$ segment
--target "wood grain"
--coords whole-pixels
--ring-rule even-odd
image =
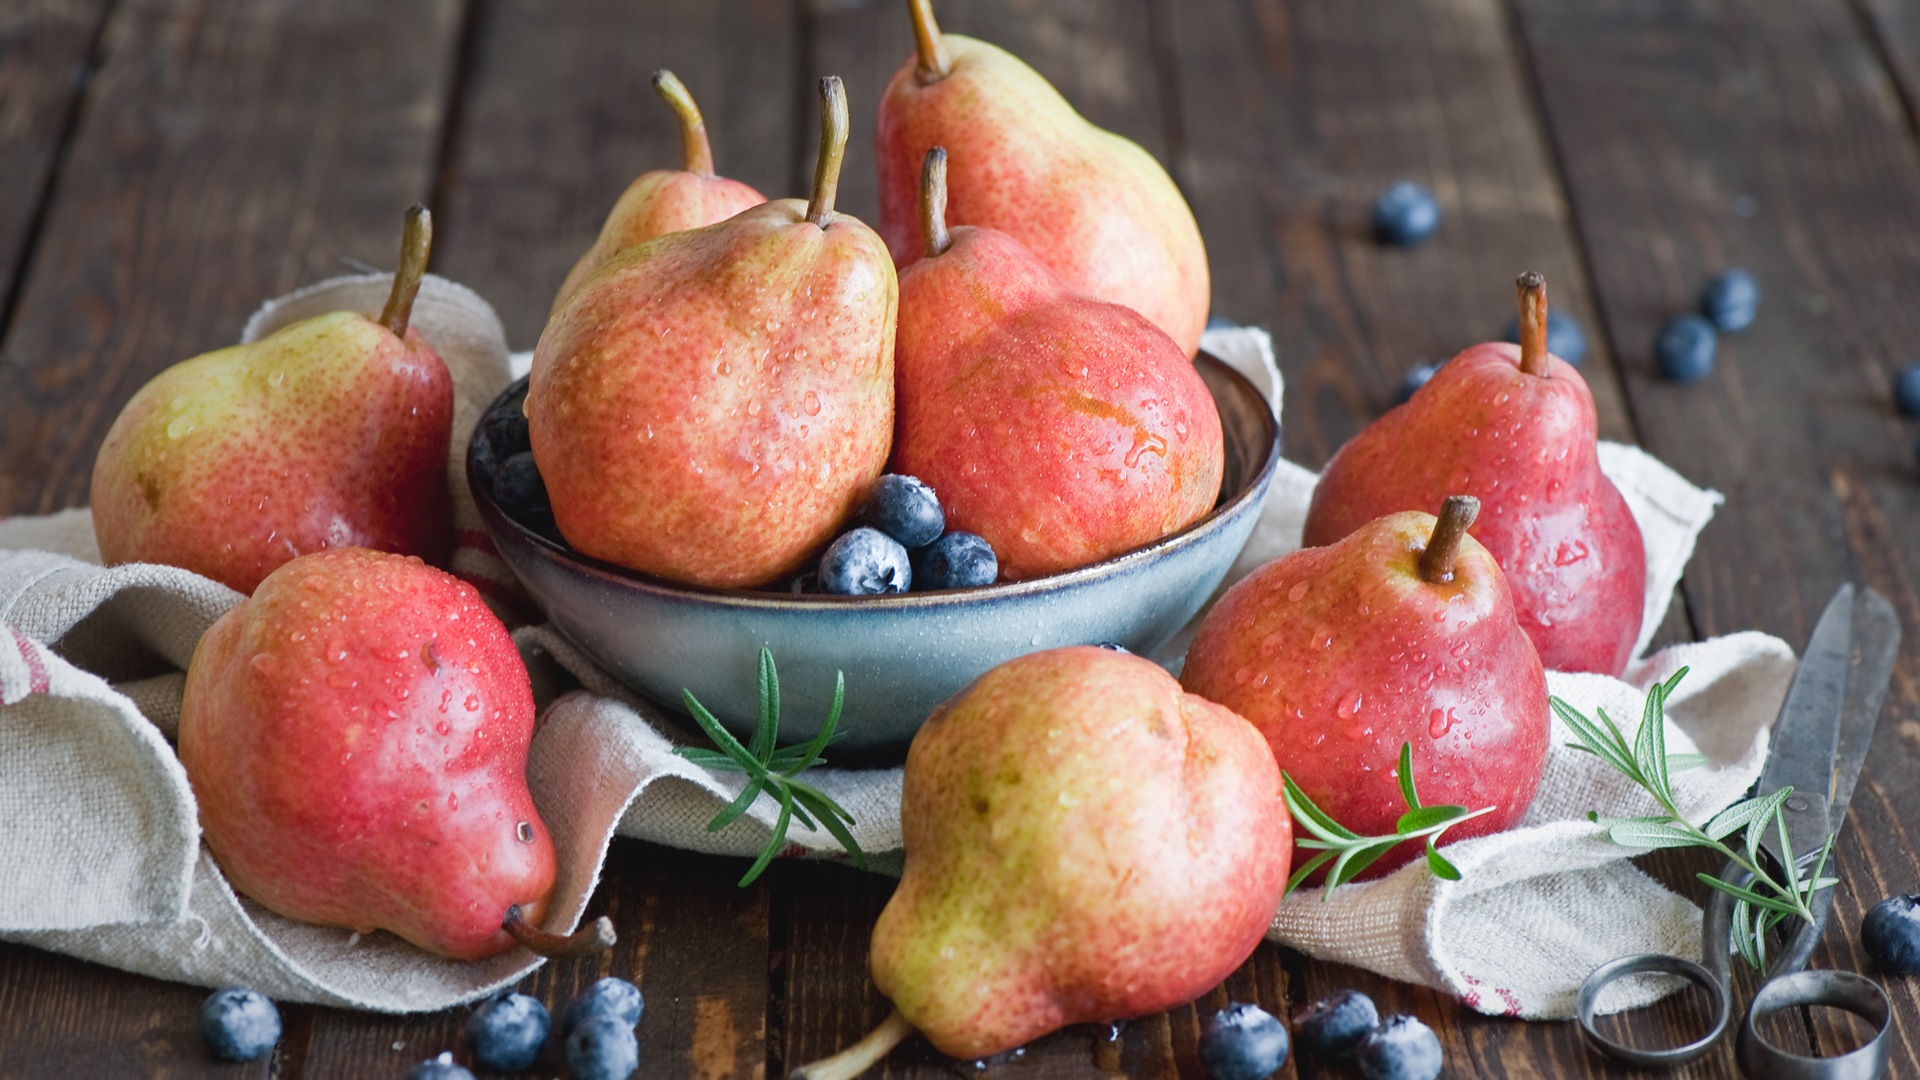
[[[401,212],[426,194],[460,10],[455,0],[393,6],[374,0],[348,0],[326,5],[287,0],[205,6],[129,0],[116,8],[103,36],[102,56],[13,322],[0,345],[10,361],[0,368],[0,513],[42,512],[85,502],[93,455],[120,406],[151,374],[191,355],[236,341],[246,315],[269,297],[344,269],[343,257],[386,266],[395,255]]]
[[[111,0],[31,0],[0,12],[0,299],[0,333],[4,333],[17,276],[24,266],[37,222],[92,73],[90,58]]]
[[[220,1063],[204,1047],[198,1029],[198,1012],[208,990],[154,980],[9,943],[0,943],[0,1077],[152,1077],[156,1080],[206,1076],[264,1078],[273,1075],[274,1056],[243,1064]]]

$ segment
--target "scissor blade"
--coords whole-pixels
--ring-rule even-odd
[[[1825,809],[1832,788],[1852,658],[1855,588],[1850,584],[1842,586],[1829,602],[1819,620],[1797,668],[1773,730],[1768,759],[1756,789],[1763,796],[1790,786],[1796,791],[1783,816],[1796,862],[1824,844],[1836,825]],[[1760,837],[1760,846],[1777,861],[1785,861],[1777,834],[1771,829]]]
[[[1825,608],[1798,665],[1773,730],[1767,763],[1758,782],[1758,793],[1765,795],[1790,785],[1800,792],[1814,791],[1825,797],[1831,786],[1851,663],[1855,588],[1850,584],[1842,586]]]
[[[1890,603],[1880,594],[1870,588],[1861,590],[1854,606],[1852,661],[1829,797],[1830,828],[1836,833],[1843,825],[1853,791],[1867,755],[1885,701],[1902,634],[1899,618]]]

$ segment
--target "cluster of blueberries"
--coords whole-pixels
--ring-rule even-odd
[[[976,587],[994,583],[998,576],[997,557],[986,540],[972,533],[946,530],[945,515],[934,490],[916,477],[886,473],[875,482],[856,519],[858,525],[838,537],[825,550],[811,583],[806,576],[795,582],[794,591],[801,592],[814,585],[822,592],[843,595],[868,595]]]
[[[1700,297],[1697,311],[1677,316],[1660,331],[1654,346],[1655,359],[1661,374],[1671,381],[1682,383],[1697,381],[1712,371],[1719,334],[1741,331],[1754,321],[1759,301],[1759,288],[1753,276],[1744,269],[1735,268],[1726,271],[1709,280]]]
[[[640,990],[628,980],[608,977],[597,981],[570,1000],[560,1014],[558,1037],[568,1068],[577,1080],[624,1080],[638,1069],[637,1027],[644,1005]],[[500,1072],[520,1072],[533,1067],[553,1027],[549,1011],[537,998],[506,989],[483,1001],[469,1017],[464,1028],[470,1056],[477,1067]],[[237,987],[218,990],[204,1001],[199,1019],[203,1038],[213,1055],[229,1061],[249,1061],[268,1053],[281,1037],[281,1020],[273,1002],[255,990]],[[444,1052],[411,1068],[402,1080],[475,1080],[474,1072],[455,1062],[451,1052]]]
[[[1325,1063],[1351,1062],[1367,1080],[1434,1080],[1441,1071],[1444,1054],[1435,1032],[1413,1016],[1397,1015],[1381,1020],[1375,1002],[1359,991],[1343,990],[1313,1003],[1294,1017],[1294,1032],[1304,1053]],[[1204,1021],[1197,1050],[1210,1080],[1260,1080],[1279,1070],[1289,1053],[1290,1041],[1287,1025],[1256,1005],[1237,1002]]]
[[[533,459],[527,420],[521,410],[518,399],[493,407],[480,421],[481,437],[474,442],[473,463],[503,512],[537,532],[557,539],[547,488]]]

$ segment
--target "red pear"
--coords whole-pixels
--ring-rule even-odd
[[[1208,316],[1211,285],[1204,246],[1192,212],[1165,169],[1136,143],[1085,121],[1047,80],[1022,61],[992,44],[939,31],[928,0],[909,0],[918,49],[890,80],[878,107],[876,134],[881,233],[902,270],[925,253],[918,215],[920,165],[928,149],[943,145],[954,153],[949,220],[955,224],[990,227],[1008,233],[1075,288],[1095,297],[1135,309],[1168,334],[1189,358],[1195,353]]]
[[[537,343],[526,404],[533,454],[546,483],[556,524],[568,543],[585,554],[674,581],[707,586],[754,587],[791,574],[819,553],[849,518],[885,465],[892,442],[897,279],[883,244],[871,228],[832,209],[847,132],[844,91],[835,77],[822,82],[822,146],[812,199],[766,202],[717,224],[658,237],[613,257],[555,312]]]
[[[898,1015],[858,1049],[795,1073],[818,1079],[856,1075],[912,1026],[944,1053],[965,1061],[1008,1050],[1066,1025],[1151,1014],[1193,1000],[1234,971],[1257,946],[1280,901],[1288,873],[1291,830],[1277,767],[1256,730],[1223,707],[1184,692],[1170,675],[1146,659],[1084,645],[1030,654],[993,668],[935,711],[915,737],[907,757],[901,812],[906,857],[902,879],[874,929],[870,961],[875,986],[897,1006]]]
[[[690,92],[672,72],[664,69],[653,74],[652,88],[674,113],[682,131],[683,159],[680,169],[654,169],[635,179],[617,200],[593,246],[576,262],[557,294],[553,307],[556,312],[594,270],[620,251],[654,237],[713,224],[768,200],[750,185],[717,175],[704,120]]]
[[[528,674],[507,632],[469,584],[408,557],[344,547],[295,559],[268,575],[251,597],[224,614],[203,636],[189,665],[178,735],[178,754],[196,795],[205,842],[233,886],[281,916],[363,932],[384,929],[441,956],[469,960],[497,953],[526,938],[553,954],[554,936],[530,930],[544,915],[555,878],[555,849],[527,788],[525,765],[535,721]],[[609,933],[598,924],[572,944],[586,948]]]
[[[1472,499],[1449,499],[1441,518],[1414,510],[1376,519],[1326,547],[1306,548],[1263,565],[1230,588],[1207,614],[1189,650],[1181,678],[1186,689],[1238,712],[1263,732],[1279,764],[1315,803],[1360,835],[1392,835],[1405,806],[1396,775],[1401,745],[1411,743],[1417,791],[1426,805],[1455,804],[1494,811],[1461,823],[1446,834],[1448,841],[1505,830],[1521,818],[1538,789],[1548,744],[1549,718],[1544,668],[1516,616],[1507,581],[1488,550],[1464,532],[1475,508]],[[1367,872],[1381,874],[1418,854],[1417,844],[1393,849]]]
[[[445,561],[453,534],[446,462],[453,415],[453,380],[442,357],[408,325],[428,256],[431,232],[428,211],[416,206],[408,215],[399,268],[385,310],[378,320],[347,311],[307,318],[260,340],[191,358],[160,373],[129,400],[103,440],[92,475],[91,499],[96,537],[106,563],[159,562],[186,568],[248,593],[272,570],[295,556],[332,547],[364,546]]]
[[[1015,580],[1059,572],[1124,552],[1178,530],[1207,513],[1216,502],[1224,467],[1222,426],[1212,396],[1182,349],[1137,311],[1080,293],[1004,232],[982,227],[945,227],[945,151],[937,147],[926,155],[923,203],[928,255],[902,272],[896,361],[898,413],[893,471],[918,477],[938,491],[950,528],[976,533],[993,545],[1004,578]]]
[[[1547,352],[1545,281],[1531,272],[1520,277],[1521,346],[1490,342],[1469,348],[1444,364],[1408,402],[1386,413],[1343,446],[1328,463],[1311,500],[1303,541],[1310,546],[1329,544],[1382,514],[1434,506],[1450,493],[1477,495],[1484,509],[1472,530],[1504,569],[1520,619],[1548,669],[1616,674],[1623,670],[1640,635],[1646,585],[1646,557],[1641,533],[1622,496],[1597,465],[1595,411],[1590,391],[1577,369]]]

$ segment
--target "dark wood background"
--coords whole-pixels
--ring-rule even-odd
[[[1388,404],[1404,369],[1496,334],[1509,317],[1514,272],[1537,267],[1585,328],[1603,435],[1639,443],[1729,501],[1704,534],[1663,635],[1672,641],[1757,627],[1799,644],[1837,583],[1863,579],[1893,599],[1911,632],[1838,860],[1844,884],[1818,965],[1859,969],[1858,919],[1880,896],[1920,888],[1910,824],[1920,819],[1920,504],[1913,427],[1891,408],[1891,379],[1920,349],[1919,3],[1854,0],[940,0],[945,27],[1006,45],[1051,78],[1089,118],[1139,141],[1168,164],[1195,207],[1211,255],[1216,313],[1272,329],[1287,381],[1287,454],[1313,466]],[[554,289],[628,179],[677,160],[677,138],[646,84],[654,67],[675,68],[703,104],[721,170],[775,195],[803,193],[813,158],[811,79],[833,72],[847,80],[856,129],[840,206],[871,221],[875,203],[869,137],[877,93],[911,47],[902,3],[858,0],[5,0],[0,3],[0,515],[82,504],[97,443],[124,400],[161,367],[231,341],[260,300],[361,263],[390,266],[400,209],[424,199],[438,218],[435,270],[476,288],[500,309],[516,347],[531,347]],[[620,841],[597,901],[623,933],[612,956],[542,969],[529,991],[555,1004],[602,972],[635,978],[646,992],[642,1076],[770,1077],[849,1042],[886,1013],[864,974],[866,937],[891,883],[831,866],[779,865],[755,888],[735,890],[738,864]],[[271,1060],[221,1067],[207,1058],[194,1029],[201,992],[0,944],[0,1075],[396,1077],[414,1061],[459,1045],[464,1010],[403,1019],[292,1005],[284,1041]],[[1569,1026],[1485,1019],[1436,994],[1265,945],[1226,985],[1190,1007],[1128,1023],[1118,1034],[1071,1028],[989,1067],[987,1076],[1196,1075],[1199,1020],[1232,997],[1282,1011],[1352,985],[1436,1028],[1457,1077],[1610,1076]],[[1687,388],[1657,377],[1649,342],[1714,271],[1750,267],[1766,294],[1756,326],[1723,342],[1715,373]],[[1434,240],[1414,252],[1379,248],[1367,236],[1371,198],[1400,178],[1431,185],[1446,215]],[[1920,1076],[1920,993],[1895,979],[1897,1076]],[[1825,1012],[1779,1021],[1776,1039],[1833,1050],[1858,1034]],[[913,1043],[889,1060],[885,1076],[972,1074]],[[1699,1005],[1683,998],[1632,1022],[1647,1040],[1677,1032]],[[1727,1047],[1681,1075],[1733,1076]],[[1282,1076],[1338,1075],[1294,1059]],[[1697,866],[1670,858],[1658,868],[1680,880]]]

